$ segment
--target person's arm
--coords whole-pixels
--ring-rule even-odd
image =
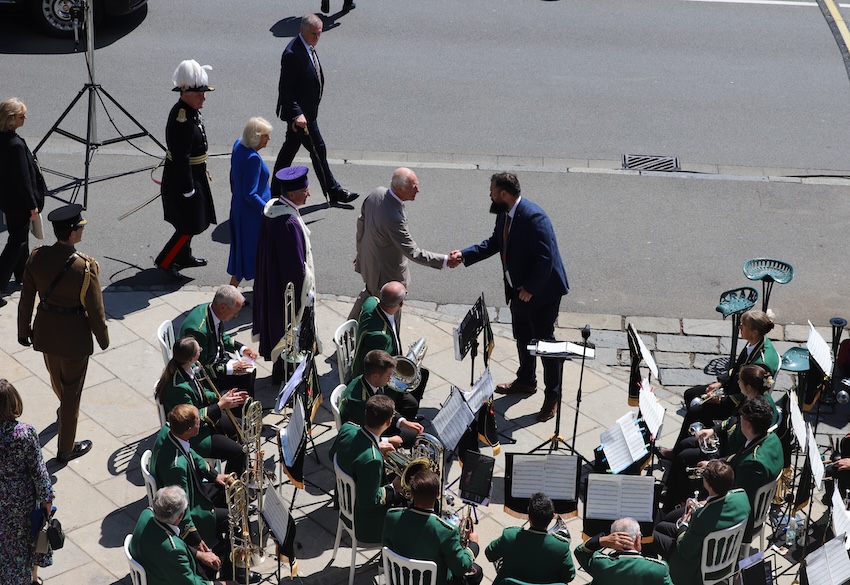
[[[478,244],[460,250],[462,263],[466,266],[470,266],[480,261],[500,253],[499,246],[499,239],[497,233],[499,221],[497,221],[492,235],[487,239]]]
[[[31,155],[22,139],[18,138],[10,141],[8,153],[8,172],[7,179],[10,183],[3,188],[8,188],[14,198],[23,200],[20,206],[29,210],[37,209],[38,205],[30,174],[30,165]]]
[[[85,306],[90,328],[98,343],[99,347],[103,350],[107,349],[110,344],[101,289],[99,282],[99,264],[93,259],[89,261],[90,281],[86,291],[84,304]]]
[[[254,151],[245,159],[239,163],[241,167],[236,173],[239,183],[235,186],[238,191],[238,195],[241,199],[243,204],[248,208],[250,212],[258,216],[262,215],[267,201],[263,198],[263,194],[268,190],[269,186],[267,182],[265,184],[261,183],[260,178],[262,174],[262,168],[265,164],[258,152]]]
[[[166,134],[168,150],[171,156],[171,162],[176,172],[175,175],[180,192],[187,198],[195,194],[194,180],[191,169],[190,160],[195,134],[195,118],[190,114],[191,108],[181,102],[180,106],[185,112],[185,116],[180,116],[179,111],[176,119],[169,122]]]
[[[382,486],[381,482],[383,478],[383,464],[382,459],[375,459],[364,463],[360,469],[360,473],[357,474],[357,478],[356,502],[364,509],[377,509],[387,507],[392,500],[394,495],[394,491],[391,485]]]
[[[461,576],[472,567],[473,562],[479,550],[476,535],[474,540],[470,539],[469,545],[465,547],[461,546],[458,530],[445,528],[440,544],[441,554],[445,560],[447,566],[453,575]],[[476,534],[472,532],[471,537]]]
[[[299,80],[299,70],[301,66],[298,62],[298,58],[294,51],[294,45],[292,50],[285,50],[282,56],[281,63],[281,74],[279,82],[279,95],[277,111],[278,117],[289,124],[299,116],[303,115],[302,109],[296,98],[296,86]]]
[[[398,216],[392,218],[388,226],[387,233],[393,244],[403,255],[411,261],[418,264],[438,269],[442,269],[447,261],[447,256],[443,254],[434,253],[420,248],[410,235],[406,216],[399,212]]]
[[[567,545],[565,548],[563,557],[559,569],[559,578],[562,583],[569,583],[576,577],[576,571],[569,545],[569,541],[567,541]]]

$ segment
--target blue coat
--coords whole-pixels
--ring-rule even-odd
[[[510,227],[505,264],[510,276],[513,289],[517,290],[522,287],[534,296],[529,302],[530,307],[546,305],[569,292],[569,285],[552,224],[545,212],[536,204],[523,197],[519,201]],[[494,231],[491,237],[477,245],[471,246],[462,250],[465,265],[468,266],[502,252],[506,213],[500,213],[497,217]],[[506,301],[511,302],[511,287],[505,279]]]
[[[230,216],[230,253],[227,272],[240,280],[254,280],[260,225],[265,204],[269,201],[271,195],[269,183],[270,172],[268,167],[262,159],[259,152],[242,144],[238,139],[233,146],[231,158],[230,184],[232,194]]]

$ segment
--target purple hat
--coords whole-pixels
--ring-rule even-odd
[[[288,192],[297,191],[308,186],[309,182],[307,178],[308,168],[304,166],[293,166],[284,168],[275,173],[275,177],[280,181],[281,188],[283,192]]]

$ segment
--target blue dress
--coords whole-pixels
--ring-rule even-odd
[[[52,565],[52,554],[36,554],[32,546],[30,513],[43,502],[53,501],[53,490],[50,476],[45,466],[37,433],[31,425],[14,421],[0,421],[0,508],[3,512],[0,516],[0,581],[3,585],[29,585],[31,581],[31,570],[36,565],[43,567]]]
[[[260,224],[265,204],[271,197],[269,182],[270,170],[257,151],[243,145],[237,139],[232,150],[230,179],[232,195],[230,217],[230,237],[231,245],[227,272],[239,280],[252,280],[255,276],[256,258]]]

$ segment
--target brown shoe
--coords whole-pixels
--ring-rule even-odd
[[[526,394],[530,395],[535,393],[538,389],[534,386],[521,383],[516,380],[512,382],[497,385],[495,392],[499,394]]]
[[[535,419],[539,422],[543,422],[547,421],[551,419],[555,416],[557,409],[558,402],[556,397],[555,399],[546,399],[541,409],[537,415]]]

